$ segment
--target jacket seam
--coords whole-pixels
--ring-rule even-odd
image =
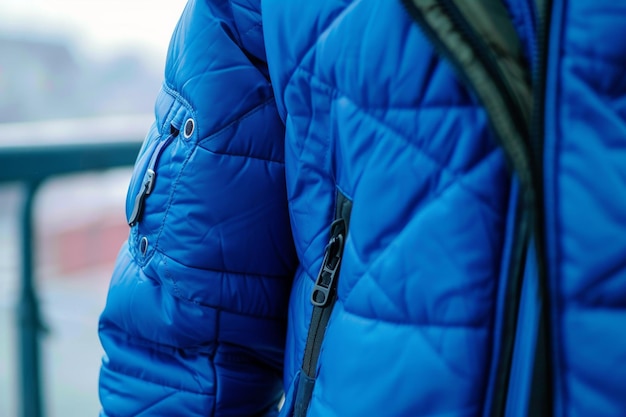
[[[255,278],[263,279],[282,280],[288,279],[288,275],[281,275],[267,274],[248,272],[244,272],[231,270],[202,267],[200,268],[187,265],[183,264],[176,260],[168,256],[164,251],[155,249],[162,256],[165,261],[172,260],[177,263],[187,268],[203,271],[220,273],[231,274],[242,276],[249,276]]]
[[[399,131],[396,127],[382,120],[370,112],[373,108],[364,107],[360,105],[350,97],[344,94],[338,89],[325,82],[315,75],[305,70],[301,70],[313,79],[332,91],[335,95],[339,94],[348,100],[366,117],[377,123],[402,140],[414,150],[427,158],[437,166],[440,172],[450,175],[454,180],[452,184],[456,183],[476,198],[482,201],[475,191],[463,184],[462,179],[465,177],[477,167],[486,161],[492,153],[501,149],[493,142],[493,148],[480,157],[478,161],[462,170],[453,170],[446,164],[439,160],[418,143],[408,140],[407,135],[403,132]],[[466,106],[447,106],[458,108],[470,108],[480,112],[481,107],[476,105],[468,105]],[[425,107],[419,106],[410,109],[417,112],[423,111]],[[488,208],[496,213],[492,206],[483,202]]]
[[[370,112],[378,108],[363,106],[352,98],[337,88],[324,81],[314,74],[304,69],[300,69],[310,77],[332,91],[335,97],[338,96],[344,97],[348,100],[365,116],[376,122],[406,142],[410,146],[417,151],[422,154],[438,166],[440,170],[449,173],[453,178],[458,178],[463,176],[477,165],[491,153],[499,148],[494,144],[494,148],[486,154],[475,164],[469,167],[464,171],[455,171],[428,152],[419,144],[412,141],[408,140],[406,133],[400,131],[394,126],[382,120]],[[480,106],[474,105],[468,105],[466,106],[442,106],[442,108],[461,108],[474,109],[476,112],[481,110]],[[416,106],[406,109],[412,111],[419,112],[428,108],[423,106]],[[388,109],[394,109],[391,107]]]
[[[233,7],[233,1],[231,0],[229,2],[228,0],[228,5],[230,13],[230,18],[232,21],[232,25],[234,28],[234,33],[235,31],[237,37],[236,42],[237,46],[241,48],[241,49],[245,49],[243,47],[242,37],[239,30],[239,27],[235,18],[235,15]],[[215,411],[214,409],[213,412]]]
[[[274,160],[255,156],[224,152],[218,152],[214,150],[211,150],[203,146],[199,146],[202,150],[218,156],[227,156],[237,158],[244,158],[268,163],[273,164],[283,165],[286,163],[283,161]]]
[[[285,98],[285,94],[295,75],[302,66],[303,61],[310,55],[311,55],[319,40],[325,33],[335,22],[338,19],[350,8],[354,5],[358,3],[358,1],[354,1],[350,4],[346,4],[328,23],[325,27],[320,29],[317,33],[312,36],[312,40],[310,44],[306,45],[302,48],[302,53],[297,61],[297,63],[293,70],[286,74],[284,87],[282,90],[282,99],[283,105],[286,101]]]
[[[241,114],[236,118],[225,125],[210,133],[205,137],[198,140],[197,144],[200,145],[205,142],[210,141],[223,132],[234,125],[250,117],[259,111],[270,103],[274,101],[274,96],[270,95],[269,97],[254,106]]]
[[[257,23],[253,25],[243,33],[240,34],[240,36],[243,40],[243,37],[247,35],[252,31],[256,29],[261,27],[262,29],[262,23],[258,22]],[[231,4],[232,6],[232,3]]]
[[[213,346],[217,344],[217,340],[206,341],[190,345],[177,345],[165,343],[147,338],[139,334],[132,332],[115,322],[109,321],[107,324],[107,331],[114,333],[117,338],[123,338],[128,344],[132,344],[138,347],[143,348],[166,350],[170,353],[175,351],[184,353],[202,355],[209,357],[211,356],[210,351],[207,347],[209,345]]]
[[[234,8],[235,1],[229,1],[229,6],[233,25],[236,30],[238,38],[237,40],[238,44],[242,49],[247,50],[244,46],[244,42],[243,38],[250,32],[262,26],[262,22],[258,21],[251,26],[242,33],[240,29]],[[237,7],[244,9],[243,4],[236,4]],[[251,8],[245,10],[252,12]],[[255,14],[259,15],[261,14],[254,11]]]
[[[181,103],[192,115],[195,120],[196,116],[196,112],[193,106],[177,91],[165,80],[163,83],[163,89],[169,94],[177,101]],[[164,124],[161,129],[165,128],[165,122]],[[165,120],[169,119],[169,114],[168,116]],[[170,109],[171,112],[171,106]]]
[[[226,125],[220,128],[197,142],[197,146],[203,150],[211,153],[215,155],[238,157],[284,165],[284,160],[278,160],[257,156],[225,152],[220,152],[207,148],[204,144],[213,140],[218,136],[236,124],[244,121],[259,112],[274,101],[274,97],[273,95],[257,105]],[[196,150],[193,150],[192,153]]]
[[[205,142],[210,141],[234,125],[243,121],[260,111],[269,104],[271,104],[275,99],[273,93],[270,96],[243,113],[241,115],[225,125],[218,128],[203,138],[198,140],[195,145],[199,146],[208,151],[211,151],[209,149],[201,145]],[[175,100],[180,102],[191,114],[194,119],[196,118],[196,112],[187,100],[179,93],[165,82],[164,81],[163,86],[164,91],[172,96]],[[244,155],[225,153],[220,153],[213,151],[216,154],[228,155],[245,157],[277,163],[284,164],[284,161],[273,160],[268,158],[262,158],[249,155]],[[166,117],[164,122],[160,127],[159,133],[162,132],[167,124],[168,117]],[[172,105],[166,114],[171,112],[171,108],[174,104]],[[194,152],[193,148],[190,153]]]
[[[471,323],[456,323],[452,322],[448,323],[433,322],[431,321],[427,322],[417,321],[403,321],[390,319],[379,316],[372,316],[363,314],[347,307],[346,303],[342,299],[337,299],[343,306],[343,311],[351,315],[361,318],[378,322],[403,326],[428,327],[440,327],[476,329],[481,329],[490,327],[490,323],[481,324]]]
[[[434,110],[438,109],[445,110],[452,108],[481,110],[482,106],[476,103],[459,104],[447,103],[428,103],[420,102],[404,105],[389,105],[387,104],[378,106],[372,105],[365,105],[341,89],[324,80],[318,75],[305,68],[302,62],[296,67],[285,89],[290,86],[294,76],[299,72],[307,75],[337,93],[341,96],[346,98],[364,112],[370,114],[369,111],[374,110],[399,111],[403,110],[408,111],[415,111]]]
[[[176,194],[176,190],[191,157],[197,150],[198,146],[207,151],[212,152],[199,145],[203,142],[206,141],[220,133],[234,124],[250,116],[258,111],[273,100],[274,96],[272,95],[271,97],[254,107],[243,115],[239,117],[202,140],[198,141],[186,155],[184,160],[171,186],[170,193],[168,199],[167,205],[164,211],[161,225],[156,235],[155,249],[159,249],[160,237],[165,226],[167,217],[174,199],[174,195]],[[178,97],[181,97],[174,91],[170,91],[170,93],[174,94]],[[268,160],[263,161],[274,162],[281,164],[285,163]],[[251,159],[260,159],[250,156],[247,157]],[[195,118],[195,112],[190,110],[190,111]],[[223,154],[227,156],[231,154]]]
[[[222,306],[211,305],[206,303],[190,299],[186,297],[175,294],[170,291],[166,289],[167,293],[180,300],[187,303],[204,308],[210,309],[215,311],[218,315],[225,312],[225,313],[232,314],[240,316],[249,317],[265,320],[281,322],[285,319],[283,316],[277,316],[263,315],[238,311],[231,309],[225,308]]]
[[[128,370],[109,363],[105,366],[113,372],[119,373],[129,377],[150,383],[154,385],[165,387],[169,388],[173,390],[201,396],[213,397],[217,398],[215,394],[193,391],[185,388],[177,387],[167,383],[163,383],[155,380],[151,378],[143,378],[133,372],[129,372]]]
[[[467,191],[470,195],[479,200],[480,203],[495,215],[502,217],[490,205],[485,203],[470,189],[463,185],[460,180],[462,177],[451,182],[433,195],[432,199],[428,201],[421,206],[415,208],[410,218],[406,223],[407,227],[411,223],[416,220],[419,215],[434,204],[449,190],[456,185]],[[403,235],[402,231],[395,236],[377,256],[370,261],[366,270],[362,274],[363,276],[370,273],[371,269],[382,259],[385,258],[388,251],[392,250],[394,243]],[[486,158],[484,158],[467,171],[468,174],[470,172],[486,160]],[[346,300],[348,299],[354,288],[353,286],[346,294],[344,298]],[[375,284],[380,287],[379,283],[374,279]],[[493,149],[489,154],[490,154],[498,149]],[[406,230],[406,225],[403,230]]]
[[[492,148],[483,155],[473,164],[466,167],[463,171],[457,170],[453,170],[447,165],[436,158],[419,144],[409,140],[404,132],[399,131],[393,126],[380,119],[368,111],[373,108],[366,108],[361,106],[350,97],[343,94],[340,90],[325,82],[311,72],[301,69],[302,72],[309,76],[312,82],[318,83],[329,90],[328,94],[335,97],[339,94],[351,102],[364,117],[368,118],[377,123],[404,142],[417,153],[421,154],[436,166],[436,171],[434,175],[440,175],[445,174],[451,176],[451,182],[437,193],[433,195],[433,199],[421,207],[415,210],[416,212],[425,208],[437,201],[438,197],[444,193],[449,188],[455,185],[459,186],[495,215],[499,217],[499,213],[488,203],[483,200],[474,190],[463,183],[463,179],[475,169],[487,161],[494,152],[498,152],[501,149],[494,143]],[[446,106],[449,107],[456,107],[472,109],[477,111],[481,110],[480,106],[474,105],[468,105],[466,106]],[[425,109],[419,106],[410,109],[418,112]],[[311,244],[302,252],[305,253],[311,248]],[[329,178],[332,173],[328,173]]]
[[[168,290],[169,286],[158,280],[153,281],[157,283],[169,294],[182,301],[195,305],[216,310],[219,315],[222,311],[227,313],[240,315],[248,317],[253,317],[263,319],[268,319],[274,321],[281,321],[283,317],[270,315],[261,315],[237,311],[220,306],[216,306],[202,302],[197,300],[193,300],[183,295],[181,289],[178,285],[178,280],[171,278],[173,291]],[[172,275],[167,267],[167,257],[163,257],[163,262],[165,266],[165,272],[166,276],[172,277]]]

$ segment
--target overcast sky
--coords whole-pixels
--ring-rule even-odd
[[[164,57],[171,33],[187,0],[0,0],[0,30],[26,33],[45,34],[54,33],[63,38],[72,39],[81,50],[95,54],[107,54],[114,50],[138,46],[151,50],[159,57]],[[74,39],[77,34],[79,39]]]

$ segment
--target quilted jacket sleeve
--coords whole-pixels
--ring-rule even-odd
[[[289,224],[284,169],[284,127],[277,112],[265,61],[259,1],[190,0],[173,34],[168,53],[163,87],[156,101],[154,123],[137,158],[127,196],[127,219],[131,225],[128,241],[122,246],[112,275],[107,301],[99,323],[99,335],[104,351],[99,384],[102,417],[143,416],[272,416],[282,392],[281,386],[287,306],[292,277],[297,264]]]

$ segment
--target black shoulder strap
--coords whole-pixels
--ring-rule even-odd
[[[459,77],[478,98],[488,114],[490,123],[497,139],[504,151],[511,166],[519,177],[524,190],[533,190],[532,168],[528,141],[532,104],[532,92],[527,65],[523,62],[520,42],[506,10],[499,0],[402,0],[405,6],[411,16],[431,42],[435,49],[453,66]]]
[[[536,194],[541,180],[539,167],[542,162],[533,160],[530,143],[533,95],[528,66],[522,55],[521,43],[506,9],[500,0],[402,0],[404,6],[440,55],[452,65],[460,79],[476,96],[486,111],[494,135],[505,154],[509,165],[517,176],[520,186],[520,203],[516,213],[515,238],[506,286],[506,295],[500,354],[497,365],[496,380],[491,382],[495,386],[489,416],[499,417],[505,414],[514,349],[525,262],[531,236],[539,230],[540,207]],[[541,305],[541,318],[538,324],[533,378],[528,410],[534,416],[550,415],[550,385],[549,340],[546,287],[544,281]],[[545,265],[541,251],[536,251],[539,262]]]

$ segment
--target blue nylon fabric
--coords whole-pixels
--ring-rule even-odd
[[[126,211],[129,216],[156,145],[194,120],[194,130],[188,139],[181,133],[168,140],[155,167],[157,178],[142,215],[120,252],[98,331],[105,351],[100,378],[101,416],[274,416],[282,390],[287,393],[281,417],[290,417],[311,314],[310,291],[323,255],[338,191],[352,200],[353,207],[335,307],[322,348],[309,416],[481,416],[492,398],[507,274],[517,192],[479,104],[439,57],[399,3],[370,0],[228,0],[189,1],[172,36],[162,89],[155,102],[155,115],[130,182]],[[626,175],[625,143],[626,43],[613,41],[626,38],[626,6],[611,0],[553,1],[547,76],[544,170],[546,225],[557,416],[620,416],[626,408],[626,335],[623,331],[626,320],[626,194],[620,194]],[[535,9],[530,0],[505,0],[530,62],[536,66]],[[529,363],[514,362],[517,409],[511,415],[524,408],[530,380]],[[535,320],[532,287],[528,287],[522,313]],[[517,344],[515,358],[530,358],[528,339]]]
[[[626,79],[623,74],[626,63],[626,27],[623,22],[626,11],[626,3],[609,1],[559,1],[554,2],[551,25],[549,73],[546,101],[545,180],[546,233],[554,307],[553,311],[554,343],[557,409],[554,416],[623,416],[626,409],[626,369],[623,365],[626,355],[626,232],[626,195],[623,191],[626,177]]]
[[[510,266],[515,244],[516,214],[515,210],[509,210],[506,221],[506,225],[505,240],[503,244],[502,259],[497,289],[496,303],[494,313],[494,335],[491,354],[491,359],[489,374],[489,381],[495,381],[499,370],[499,360],[504,350],[503,341],[499,329],[503,328],[506,319],[505,312],[510,302],[505,295],[508,289],[506,284],[509,278],[510,272]],[[509,199],[509,207],[516,207],[519,201],[519,184],[514,176],[511,182],[511,187]],[[495,383],[488,383],[485,399],[485,404],[493,404],[495,394],[500,387]],[[482,415],[488,417],[492,416],[492,412],[490,407],[484,407]]]
[[[510,417],[524,417],[529,415],[528,412],[534,367],[529,365],[534,363],[535,348],[537,339],[537,328],[541,303],[538,296],[538,279],[535,246],[534,241],[529,244],[524,269],[524,277],[520,297],[519,314],[517,320],[514,353],[511,366],[511,375],[509,380],[505,416]]]
[[[130,181],[126,215],[130,215],[151,160],[157,177],[138,223],[131,228],[128,241],[121,249],[113,274],[106,305],[100,319],[99,334],[105,352],[100,378],[100,396],[103,416],[275,416],[280,395],[288,295],[297,262],[293,246],[285,194],[284,157],[284,127],[277,112],[266,68],[258,2],[219,2],[189,1],[174,32],[168,53],[163,87],[155,102],[155,124],[150,128]],[[160,148],[159,159],[152,156]]]
[[[495,146],[486,125],[485,113],[456,79],[450,67],[437,58],[429,44],[399,4],[373,1],[296,3],[268,0],[263,3],[266,49],[277,98],[286,123],[286,175],[293,234],[301,266],[292,288],[285,369],[285,385],[289,388],[300,367],[311,305],[303,306],[320,263],[338,189],[354,201],[339,283],[339,298],[329,324],[319,360],[318,377],[309,410],[312,416],[403,415],[477,416],[482,410],[490,358],[495,293],[508,205],[508,176],[501,153]],[[309,31],[295,31],[295,24],[313,29]],[[286,43],[285,33],[295,34]]]

